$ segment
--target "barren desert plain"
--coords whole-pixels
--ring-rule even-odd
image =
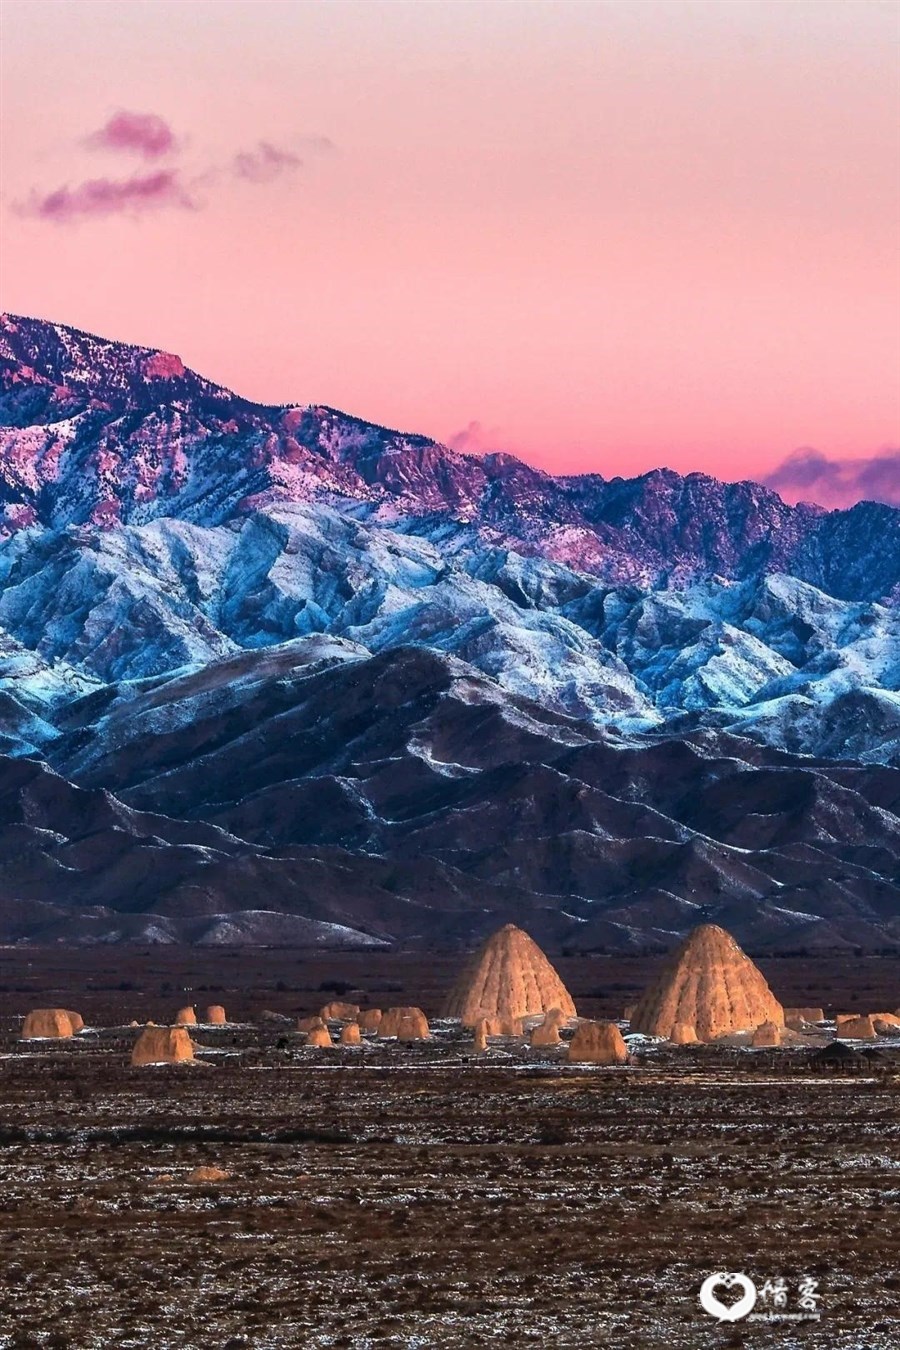
[[[834,1037],[827,1026],[776,1050],[631,1039],[628,1066],[569,1065],[564,1047],[532,1048],[523,1039],[491,1038],[487,1054],[473,1054],[471,1031],[435,1016],[459,969],[459,958],[388,953],[127,949],[114,951],[7,948],[0,952],[0,1342],[4,1350],[277,1350],[310,1347],[611,1347],[811,1347],[815,1350],[888,1350],[900,1341],[900,1040],[883,1037],[830,1064],[815,1057]],[[823,1004],[827,1013],[897,1006],[900,972],[897,957],[761,960],[773,992],[787,1005]],[[307,1048],[295,1022],[336,997],[368,1006],[419,1004],[431,1017],[431,1040],[406,1043],[363,1034],[361,1047]],[[659,972],[659,959],[597,957],[553,958],[583,1017],[617,1018]],[[697,1302],[702,1280],[717,1270],[745,1272],[759,1289],[784,1287],[793,1313],[801,1280],[814,1281],[818,1320],[717,1322]],[[137,1068],[129,1063],[139,1021],[170,1021],[184,1004],[226,1006],[229,1023],[190,1029],[199,1052],[195,1063]],[[21,1016],[42,1005],[78,1008],[87,1027],[71,1039],[22,1041]],[[191,1178],[200,1166],[228,1174],[210,1182]]]

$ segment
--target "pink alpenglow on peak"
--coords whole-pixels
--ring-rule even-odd
[[[144,377],[148,379],[177,379],[183,377],[185,373],[185,368],[181,358],[177,355],[160,351],[152,353],[145,361],[142,368]]]

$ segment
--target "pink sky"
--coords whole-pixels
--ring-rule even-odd
[[[672,0],[485,0],[481,4],[139,0],[117,3],[3,0],[0,303],[6,308],[179,353],[194,368],[258,400],[328,403],[379,422],[475,447],[506,448],[552,470],[635,473],[660,464],[732,477],[762,476],[801,446],[840,461],[874,458],[900,443],[900,8],[893,0],[729,0],[725,3]]]

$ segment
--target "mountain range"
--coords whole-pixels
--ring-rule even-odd
[[[786,503],[763,486],[658,470],[633,479],[549,476],[508,455],[471,456],[319,406],[259,406],[199,377],[170,354],[114,343],[59,325],[5,315],[0,332],[0,940],[451,944],[468,941],[511,919],[553,946],[626,950],[665,946],[701,918],[722,922],[753,948],[885,948],[900,942],[900,510],[868,501],[842,512]]]

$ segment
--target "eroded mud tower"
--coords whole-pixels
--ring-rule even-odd
[[[460,1019],[465,1026],[474,1026],[481,1018],[513,1020],[559,1008],[566,1019],[575,1016],[575,1005],[554,967],[529,935],[513,924],[507,924],[491,936],[466,964],[444,1005],[443,1016]]]
[[[623,1064],[628,1061],[628,1049],[619,1029],[614,1023],[589,1021],[579,1024],[569,1045],[567,1055],[568,1061],[574,1063],[593,1063],[602,1065]]]
[[[427,1018],[421,1008],[411,1005],[388,1008],[384,1013],[377,1027],[378,1035],[382,1037],[395,1037],[409,1040],[414,1039],[427,1038],[430,1034]],[[401,1037],[402,1030],[405,1034]]]
[[[772,993],[763,975],[730,934],[718,926],[707,924],[694,929],[680,947],[671,955],[658,979],[645,993],[635,1007],[630,1023],[631,1030],[672,1039],[676,1023],[692,1025],[698,1040],[706,1042],[734,1032],[754,1030],[763,1022],[771,1022],[780,1028],[784,1026],[784,1010]]]
[[[138,1039],[132,1051],[131,1064],[136,1065],[144,1065],[190,1061],[194,1059],[194,1046],[188,1033],[183,1026],[162,1027],[147,1026]]]
[[[24,1020],[21,1032],[21,1039],[68,1038],[72,1036],[75,1029],[73,1025],[72,1016],[66,1009],[36,1009],[28,1013]]]

